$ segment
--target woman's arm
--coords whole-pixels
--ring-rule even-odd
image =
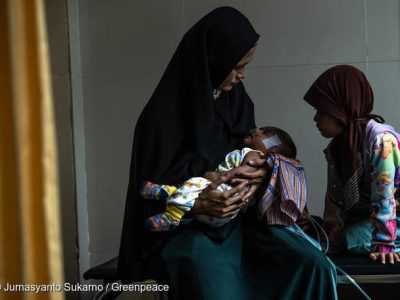
[[[196,214],[203,214],[218,217],[225,217],[233,215],[240,209],[248,204],[248,199],[252,197],[255,193],[259,184],[262,180],[266,173],[265,163],[260,162],[260,166],[251,166],[246,163],[255,158],[260,158],[259,152],[251,151],[245,154],[244,159],[242,151],[236,150],[227,155],[224,162],[218,168],[218,172],[222,172],[219,177],[213,172],[206,172],[207,177],[212,179],[213,183],[203,190],[195,201],[191,213]],[[218,186],[223,183],[235,186],[232,189],[224,192],[217,190]],[[242,173],[249,174],[252,178],[249,180],[240,178]]]
[[[261,169],[265,169],[266,167],[265,163],[258,166],[253,166],[248,163],[251,161],[256,160],[261,158],[264,155],[258,151],[250,151],[246,153],[244,158],[239,161],[237,161],[233,168],[225,171],[234,175],[231,180],[230,185],[236,185],[247,180],[249,180],[241,176],[244,174],[253,174]],[[262,181],[262,175],[254,177],[256,178],[251,178],[252,182],[250,184],[258,183]]]
[[[242,150],[235,150],[231,152],[226,155],[225,160],[220,163],[215,171],[209,171],[204,174],[204,177],[212,182],[216,181],[222,174],[228,173],[230,177],[233,177],[229,183],[234,186],[246,180],[244,179],[239,179],[236,175],[242,172],[246,173],[247,172],[251,173],[257,171],[259,167],[254,167],[247,164],[249,160],[260,158],[260,155],[264,155],[258,151],[256,151],[246,148]]]
[[[400,163],[400,153],[398,147],[396,138],[390,133],[382,133],[377,136],[374,142],[373,149],[371,156],[371,163],[373,170],[371,173],[371,196],[372,206],[371,221],[374,226],[374,230],[372,234],[371,252],[370,257],[373,260],[378,260],[384,264],[388,259],[391,264],[395,261],[400,262],[400,258],[397,254],[393,253],[394,246],[394,241],[396,238],[396,207],[394,196],[395,189],[394,182],[397,168]]]

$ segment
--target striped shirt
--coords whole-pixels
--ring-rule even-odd
[[[274,225],[281,225],[290,226],[294,224],[304,209],[306,204],[306,179],[304,169],[302,163],[297,160],[287,158],[275,153],[269,155],[267,161],[272,169],[272,174],[267,184],[266,189],[258,205],[258,215],[259,219],[264,220],[267,224]]]

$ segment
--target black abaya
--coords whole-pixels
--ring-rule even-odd
[[[242,84],[238,84],[228,93],[224,93],[215,101],[213,97],[213,89],[217,88],[240,60],[256,43],[259,37],[246,17],[233,8],[223,7],[214,10],[200,20],[185,34],[152,96],[140,116],[135,128],[128,189],[119,257],[119,271],[124,280],[143,279],[142,264],[155,243],[167,238],[167,235],[158,235],[145,231],[144,219],[163,210],[163,204],[142,199],[138,194],[138,188],[143,181],[148,180],[156,183],[176,184],[194,176],[201,176],[207,171],[213,170],[226,154],[238,146],[243,135],[255,127],[253,105]]]

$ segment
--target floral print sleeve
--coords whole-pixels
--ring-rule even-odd
[[[371,157],[372,172],[371,173],[371,192],[372,208],[371,219],[374,229],[372,236],[371,252],[384,252],[382,253],[392,252],[395,246],[394,241],[396,238],[396,204],[394,194],[397,188],[399,181],[400,167],[400,154],[398,142],[394,136],[390,132],[385,132],[378,135],[375,139],[372,150]]]

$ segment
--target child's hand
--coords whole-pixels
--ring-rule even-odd
[[[369,257],[370,257],[371,260],[380,262],[381,264],[385,264],[387,260],[390,264],[399,263],[400,261],[400,255],[397,253],[387,253],[377,252],[375,253],[370,253]]]

